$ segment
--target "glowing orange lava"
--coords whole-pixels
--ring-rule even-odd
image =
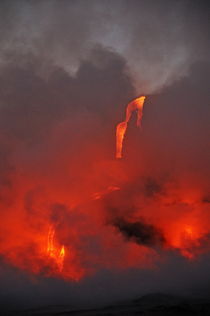
[[[149,268],[154,266],[159,257],[164,255],[165,250],[173,251],[191,260],[200,254],[210,251],[210,204],[209,177],[205,169],[201,174],[187,169],[177,173],[178,168],[169,172],[161,153],[154,148],[154,154],[142,155],[141,169],[138,164],[132,164],[129,160],[118,163],[104,156],[104,148],[113,155],[109,147],[111,140],[105,133],[107,140],[107,147],[100,137],[93,137],[96,133],[99,124],[94,125],[95,116],[89,123],[85,115],[81,122],[75,121],[72,146],[68,146],[71,132],[67,133],[63,125],[54,131],[49,142],[49,153],[45,152],[39,157],[38,164],[33,158],[31,164],[25,159],[19,161],[21,155],[19,155],[14,169],[9,169],[11,173],[11,185],[7,185],[8,192],[1,189],[0,194],[1,215],[0,228],[0,256],[5,263],[36,275],[60,278],[71,281],[77,281],[98,271],[109,269]],[[122,148],[128,124],[133,112],[137,112],[137,126],[141,126],[145,95],[133,100],[127,105],[125,120],[116,126],[116,158],[122,158]],[[123,219],[123,224],[117,226],[116,222]],[[179,149],[173,163],[179,159]],[[92,131],[84,136],[86,129]],[[69,121],[62,123],[69,127]],[[141,152],[145,151],[143,142]],[[111,126],[106,126],[108,132]],[[152,161],[146,161],[148,156]],[[133,224],[126,227],[126,223]]]
[[[133,111],[137,111],[137,126],[141,126],[141,122],[143,113],[143,107],[146,96],[141,96],[128,103],[126,110],[126,116],[125,121],[122,122],[117,125],[116,130],[116,158],[122,158],[122,149],[124,137],[127,129],[127,125],[133,112]]]
[[[65,248],[63,244],[61,247],[61,248],[55,246],[55,231],[53,227],[50,227],[49,230],[48,234],[47,249],[47,254],[49,257],[53,259],[57,266],[59,271],[61,272],[63,268],[63,264],[65,256]]]

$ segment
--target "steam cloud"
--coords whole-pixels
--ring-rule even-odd
[[[199,4],[195,1],[182,0],[178,2],[162,0],[154,1],[130,1],[126,0],[110,1],[101,1],[93,0],[87,3],[83,0],[73,1],[63,1],[49,0],[36,2],[23,0],[21,1],[1,1],[1,37],[0,41],[1,47],[1,65],[18,57],[18,63],[23,62],[32,54],[41,57],[42,70],[45,74],[50,71],[46,66],[49,60],[55,65],[60,66],[71,74],[76,74],[82,59],[93,60],[95,64],[102,66],[105,61],[95,57],[91,51],[97,45],[108,48],[124,57],[127,64],[127,70],[131,75],[135,83],[137,94],[143,93],[147,94],[156,91],[186,75],[194,62],[209,59],[206,50],[207,30],[204,26],[207,12],[205,5]]]
[[[209,125],[210,117],[208,80],[210,75],[207,10],[206,5],[193,1],[79,1],[6,1],[0,3],[0,206],[1,293],[0,302],[7,305],[16,304],[41,304],[83,302],[103,302],[138,296],[147,292],[160,291],[181,291],[191,294],[194,288],[206,293],[209,288],[209,234],[210,212]],[[143,128],[140,133],[134,123],[129,124],[125,140],[124,160],[118,162],[114,159],[115,147],[115,125],[124,118],[124,105],[141,93],[150,94],[145,101]],[[46,249],[49,223],[55,228],[55,240],[59,247],[64,245],[67,255],[64,261],[64,270],[70,276],[85,277],[81,282],[67,282],[50,273],[49,262],[39,256],[40,239]],[[31,268],[40,282],[31,281]],[[194,253],[200,260],[187,260]],[[160,263],[156,247],[160,251],[162,258]],[[112,192],[108,188],[120,188]]]

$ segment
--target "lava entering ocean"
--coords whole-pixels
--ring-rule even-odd
[[[180,254],[188,260],[192,260],[200,254],[209,250],[210,246],[210,205],[208,197],[204,197],[203,192],[207,192],[207,186],[204,180],[189,173],[160,176],[157,171],[148,171],[146,164],[142,159],[140,164],[133,164],[126,160],[112,160],[104,157],[104,144],[97,139],[95,131],[98,125],[85,116],[84,120],[75,117],[75,125],[70,124],[68,120],[54,130],[47,144],[48,153],[39,160],[43,162],[38,166],[20,155],[16,158],[16,168],[10,171],[13,185],[8,187],[8,191],[2,192],[2,197],[1,204],[3,209],[0,226],[0,254],[5,262],[31,273],[57,277],[76,281],[101,269],[152,268],[160,258],[164,261],[164,256],[172,251]],[[141,125],[142,111],[145,97],[143,96],[129,103],[127,107],[125,120],[117,125],[117,139],[116,158],[121,158],[123,140],[132,112],[137,110],[137,126]],[[77,135],[73,151],[68,149],[68,135],[75,137],[75,126],[78,132],[81,126],[82,133]],[[91,128],[94,124],[94,133],[85,132],[85,127]],[[32,150],[28,155],[36,155]],[[8,195],[13,197],[7,200]],[[72,129],[69,133],[69,125]]]

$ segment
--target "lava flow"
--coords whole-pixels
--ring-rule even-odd
[[[112,155],[109,136],[110,125],[95,123],[95,118],[80,117],[76,115],[54,129],[51,136],[46,139],[47,152],[40,153],[39,164],[28,158],[34,157],[34,151],[24,153],[22,143],[17,147],[20,152],[14,169],[8,168],[11,183],[1,192],[0,204],[2,208],[0,226],[0,255],[6,263],[33,274],[57,277],[72,281],[78,281],[82,278],[107,269],[119,270],[133,268],[153,268],[157,260],[163,261],[167,254],[171,252],[191,260],[210,250],[210,198],[207,174],[203,170],[199,174],[188,171],[187,166],[185,172],[173,172],[173,168],[166,170],[163,160],[164,154],[155,150],[148,163],[140,153],[146,151],[144,144],[135,153],[140,156],[141,164],[131,164],[124,159],[120,164],[104,156],[104,148]],[[142,96],[129,103],[126,110],[126,119],[117,125],[117,158],[122,158],[122,146],[128,123],[133,112],[137,110],[137,125],[141,126],[142,111],[145,97]],[[107,147],[101,139],[102,133],[107,140]],[[166,143],[163,151],[171,144]],[[100,133],[96,133],[97,128],[101,128]],[[73,146],[69,147],[69,138]],[[155,142],[150,142],[152,147]]]
[[[141,126],[142,115],[143,113],[143,107],[146,96],[141,96],[128,103],[126,110],[126,116],[125,121],[122,122],[117,125],[116,130],[116,158],[122,158],[122,151],[123,141],[126,133],[127,127],[127,125],[129,121],[133,111],[137,111],[137,126]]]
[[[48,236],[47,251],[47,255],[54,260],[57,265],[59,272],[62,272],[64,259],[65,255],[65,248],[63,244],[61,247],[56,247],[55,242],[55,229],[52,227],[49,228]]]

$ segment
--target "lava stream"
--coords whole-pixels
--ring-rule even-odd
[[[55,246],[55,244],[54,240],[55,232],[54,228],[51,226],[48,233],[47,251],[47,255],[54,260],[57,266],[59,271],[61,272],[63,268],[63,264],[65,255],[65,248],[63,244],[59,250],[58,247]]]
[[[146,97],[145,96],[141,96],[128,103],[126,110],[126,116],[125,121],[119,123],[116,128],[116,158],[122,158],[122,147],[125,134],[127,129],[127,125],[129,121],[133,111],[137,111],[137,126],[141,126],[141,122],[143,113],[143,109],[144,101]]]

